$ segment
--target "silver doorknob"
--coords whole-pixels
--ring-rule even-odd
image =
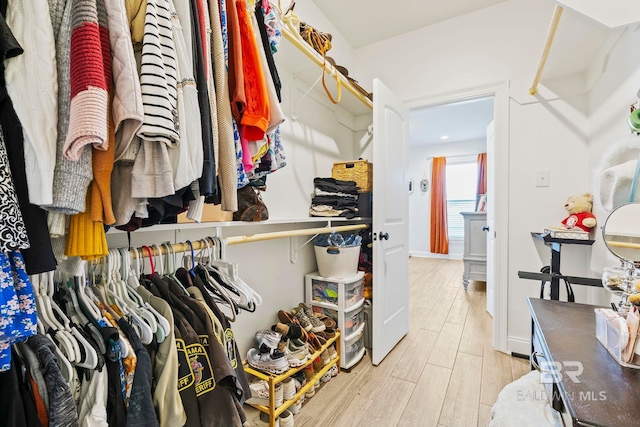
[[[484,226],[483,225],[482,230],[488,232],[489,230],[489,226]]]

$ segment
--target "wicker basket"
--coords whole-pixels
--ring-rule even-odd
[[[340,180],[351,181],[355,181],[359,188],[359,192],[368,192],[372,191],[373,173],[372,164],[366,160],[358,160],[343,162],[334,162],[332,170],[332,178]]]

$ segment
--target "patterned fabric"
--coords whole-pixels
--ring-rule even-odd
[[[31,283],[25,270],[24,263],[20,252],[15,251],[8,254],[0,253],[0,371],[10,370],[11,364],[11,345],[36,334],[37,317],[35,300]]]
[[[275,130],[273,137],[275,158],[274,164],[276,165],[276,169],[280,169],[286,166],[286,157],[284,149],[282,145],[280,127]]]
[[[16,192],[12,178],[2,131],[0,130],[0,251],[5,252],[20,249],[26,249],[30,246],[23,219],[22,214],[19,208]]]
[[[281,29],[282,23],[278,14],[275,8],[270,7],[266,10],[263,6],[263,11],[265,18],[265,23],[272,53],[276,53],[279,45],[282,34]]]
[[[66,382],[57,363],[57,358],[54,352],[55,348],[54,343],[40,333],[27,340],[27,343],[36,355],[39,361],[47,387],[47,391],[49,398],[49,427],[78,427],[78,417],[76,408],[70,388]]]

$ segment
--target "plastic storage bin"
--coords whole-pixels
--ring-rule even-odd
[[[339,279],[323,277],[317,273],[307,274],[305,278],[305,294],[307,302],[314,303],[327,308],[341,310],[347,310],[362,302],[364,289],[364,272],[359,271],[354,277],[347,279]]]
[[[351,367],[361,360],[366,350],[364,346],[364,334],[363,332],[358,335],[350,340],[345,340],[345,345],[343,348],[343,353],[344,357],[341,360],[341,367],[347,369]]]
[[[348,247],[330,247],[314,246],[316,258],[319,274],[324,277],[331,278],[350,278],[356,276],[358,272],[358,263],[360,251],[360,246]]]

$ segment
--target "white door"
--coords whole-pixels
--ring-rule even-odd
[[[495,175],[493,172],[495,163],[495,137],[494,122],[492,121],[487,128],[487,206],[486,210],[487,214],[487,249],[486,296],[486,310],[493,318],[494,314],[494,294],[495,272],[495,258],[494,254],[495,242],[495,213],[493,198],[495,194]]]
[[[408,179],[405,163],[408,144],[408,108],[379,80],[375,79],[373,85],[374,90],[373,127],[373,225],[374,241],[373,255],[374,261],[373,281],[372,334],[372,362],[377,366],[409,330],[408,232]]]

